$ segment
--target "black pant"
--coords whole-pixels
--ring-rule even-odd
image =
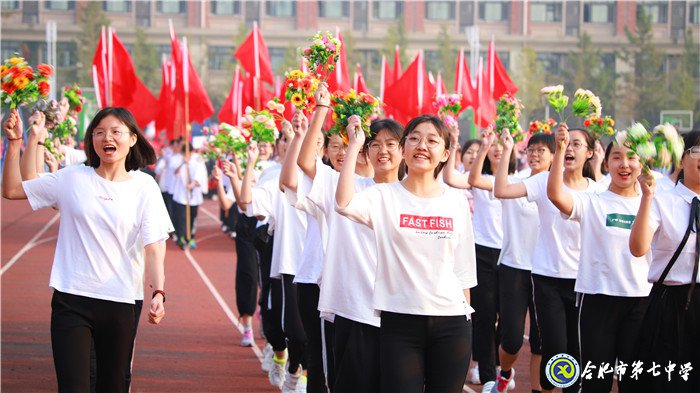
[[[550,390],[554,388],[547,378],[547,362],[555,355],[562,353],[567,353],[579,362],[580,356],[578,337],[578,308],[576,304],[576,296],[574,291],[575,279],[564,279],[532,274],[537,322],[540,330],[542,350],[542,358],[540,370],[540,384],[544,390]],[[577,392],[579,388],[579,381],[571,386],[562,390],[565,392]]]
[[[96,366],[95,390],[99,392],[114,392],[123,393],[128,391],[127,379],[133,346],[135,334],[135,304],[113,302],[54,291],[52,299],[52,310],[51,327],[52,347],[59,392],[89,392],[91,388],[91,349],[94,343]]]
[[[484,382],[496,380],[497,350],[498,344],[496,330],[496,324],[499,304],[498,297],[499,290],[497,264],[501,250],[483,246],[476,244],[477,286],[471,289],[471,295],[472,305],[476,312],[472,314],[473,322],[473,345],[476,359],[478,360],[480,380]]]
[[[175,220],[174,223],[175,231],[179,242],[187,241],[187,227],[189,224],[190,232],[190,238],[193,239],[196,231],[195,220],[197,216],[198,206],[190,206],[190,223],[187,222],[187,206],[173,201],[172,203]]]
[[[253,217],[248,217],[241,214],[238,219],[236,245],[237,260],[235,284],[236,286],[236,301],[239,315],[253,315],[256,308],[258,289],[258,254],[253,244],[255,237],[255,227],[257,219]]]
[[[318,307],[320,289],[317,284],[297,283],[297,294],[298,306],[303,326],[308,340],[306,356],[307,360],[307,393],[311,393],[328,392],[330,386],[326,385],[332,381],[330,375],[327,380],[324,371],[324,354],[322,329],[325,329],[325,325],[333,325],[331,324],[325,324],[320,318]],[[333,329],[326,329],[326,343],[327,345],[332,343],[332,336],[328,333]],[[332,345],[330,345],[331,350],[326,353],[326,360],[330,352],[332,358]],[[332,371],[332,366],[327,369]]]
[[[380,373],[379,369],[380,351],[380,329],[374,326],[350,320],[336,315],[334,321],[334,354],[335,374],[334,393],[376,392],[380,391]]]
[[[303,369],[306,369],[306,358],[307,338],[301,318],[298,305],[297,288],[293,281],[294,275],[282,274],[283,303],[282,314],[283,330],[287,340],[287,345],[289,353],[288,370],[292,374],[296,374],[300,364]]]
[[[583,375],[581,379],[583,392],[610,392],[613,384],[613,373],[604,373],[601,379],[598,373],[604,362],[614,369],[616,359],[622,364],[626,364],[629,372],[634,361],[635,347],[639,334],[648,303],[648,297],[626,297],[586,294],[581,294],[579,306],[580,310],[579,323],[581,358],[581,372],[590,364],[593,368],[590,379]],[[618,391],[622,393],[636,391],[629,386],[631,379],[628,374],[618,378]]]
[[[541,346],[538,327],[535,315],[531,274],[529,270],[518,269],[501,264],[498,268],[499,279],[499,317],[500,345],[507,354],[516,355],[522,347],[526,316],[529,310],[530,321],[529,338],[531,354],[541,354]]]
[[[170,219],[173,224],[175,220],[174,216],[172,202],[173,204],[173,197],[172,193],[162,192],[163,199]]]
[[[380,334],[380,371],[382,392],[462,392],[468,370],[471,348],[471,322],[465,315],[457,316],[424,316],[382,312]]]

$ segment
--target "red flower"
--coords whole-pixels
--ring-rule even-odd
[[[45,81],[41,81],[38,85],[39,93],[44,96],[48,96],[50,89],[50,85],[49,83]]]
[[[362,93],[362,97],[361,97],[364,102],[368,104],[373,104],[375,100],[374,99],[371,95],[363,94]]]
[[[301,88],[306,92],[310,92],[312,85],[312,83],[310,79],[306,78],[301,81]]]
[[[315,98],[313,95],[309,95],[306,100],[307,102],[307,107],[310,108],[314,107],[316,104]]]
[[[81,112],[82,110],[82,106],[78,105],[80,106],[78,106],[75,108],[76,112]]]
[[[53,74],[53,70],[51,66],[41,63],[43,64],[39,64],[37,67],[41,75],[45,77],[49,77]]]
[[[11,95],[16,89],[16,88],[12,82],[6,82],[8,83],[3,83],[1,89]]]
[[[588,119],[586,119],[583,124],[585,128],[586,127],[589,127],[591,123],[592,122]]]

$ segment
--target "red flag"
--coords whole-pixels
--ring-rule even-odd
[[[331,93],[338,90],[349,91],[351,87],[351,83],[349,75],[349,71],[347,65],[347,61],[345,48],[345,44],[339,29],[336,29],[336,36],[341,42],[340,54],[339,59],[335,66],[334,70],[330,74],[327,81],[329,90]]]
[[[472,83],[472,78],[464,56],[464,51],[462,48],[459,53],[456,66],[455,85],[456,94],[457,93],[462,95],[461,102],[461,110],[463,110],[470,106],[475,110],[478,108],[478,102],[479,102],[476,90]]]
[[[383,54],[382,59],[381,65],[380,88],[380,97],[379,95],[380,100],[384,100],[384,93],[387,87],[391,86],[395,81],[393,70],[389,66],[385,56]]]
[[[495,51],[493,40],[489,43],[488,62],[490,67],[492,67],[492,71],[494,84],[493,97],[497,101],[503,94],[508,93],[514,96],[517,92],[518,88],[513,81],[509,78],[508,74]]]
[[[257,22],[254,22],[253,30],[251,32],[235,53],[234,56],[239,62],[245,71],[260,79],[262,81],[274,85],[274,78],[269,53],[266,43],[258,27]]]
[[[162,83],[157,102],[156,129],[157,131],[166,130],[166,138],[171,141],[174,137],[174,118],[172,110],[174,103],[174,97],[172,93],[171,81],[172,69],[172,63],[165,58],[163,54],[162,63]]]
[[[401,77],[403,73],[401,65],[399,49],[399,45],[396,45],[395,48],[394,69],[393,75],[394,77],[394,81],[396,81]]]
[[[405,124],[411,119],[421,114],[432,114],[436,112],[432,104],[432,101],[435,94],[435,86],[429,82],[429,78],[424,66],[423,53],[421,50],[414,60],[409,66],[404,74],[393,85],[389,87],[385,93],[385,102],[389,107],[395,111],[395,119],[404,124]]]
[[[365,83],[361,70],[361,66],[358,62],[356,72],[354,76],[354,80],[353,87],[358,93],[364,93],[371,94]]]
[[[234,77],[231,88],[219,112],[218,116],[219,122],[224,122],[233,125],[237,124],[238,118],[240,115],[239,108],[240,98],[239,94],[240,90],[239,85],[241,81],[241,75],[240,68],[238,65],[235,70]]]
[[[482,128],[487,128],[495,120],[496,110],[495,102],[493,98],[493,74],[491,64],[484,70],[483,63],[483,59],[480,57],[479,64],[479,72],[477,89],[479,98],[479,105],[475,112],[475,124]]]
[[[438,75],[434,85],[435,85],[436,90],[435,94],[437,95],[442,94],[446,94],[446,88],[440,72],[438,72]]]

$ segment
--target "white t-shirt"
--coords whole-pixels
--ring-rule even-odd
[[[479,245],[496,249],[501,249],[503,240],[503,229],[501,217],[501,200],[495,198],[493,191],[494,177],[491,175],[483,175],[481,177],[491,182],[492,187],[492,191],[487,191],[473,187],[472,192],[474,205],[473,222],[475,243]]]
[[[50,287],[62,292],[99,299],[132,304],[142,290],[136,287],[141,285],[144,272],[144,260],[138,257],[143,246],[165,240],[173,230],[158,186],[151,176],[138,171],[130,172],[131,179],[119,182],[108,181],[97,175],[92,167],[77,165],[60,170],[55,173],[21,183],[33,210],[56,205],[61,212],[58,239],[50,279]]]
[[[659,193],[668,192],[675,188],[676,184],[667,176],[662,176],[664,177],[656,178],[656,189],[655,193]]]
[[[158,180],[157,181],[161,192],[165,192],[165,175],[164,175],[167,164],[167,160],[166,156],[161,156],[157,161],[154,171]]]
[[[274,230],[275,235],[273,245],[270,278],[280,278],[282,274],[295,275],[302,251],[307,225],[305,214],[291,206],[284,198],[279,188],[279,179],[280,171],[276,170],[276,176],[267,176],[263,181],[256,184],[252,189],[252,199],[245,212],[246,216],[264,216],[269,219],[270,225],[268,230],[270,233]]]
[[[532,261],[539,231],[539,218],[537,206],[534,202],[529,202],[525,197],[512,199],[502,199],[503,244],[499,258],[499,263],[514,268],[524,270],[532,270]],[[508,176],[508,183],[517,183],[523,180],[515,176]]]
[[[385,184],[379,184],[355,195],[348,206],[337,211],[353,220],[372,228],[377,247],[378,262],[374,290],[373,305],[375,310],[418,315],[448,316],[457,315],[470,315],[473,311],[464,297],[463,289],[471,288],[477,285],[475,248],[469,208],[464,202],[463,195],[452,189],[445,187],[442,196],[431,198],[417,197],[404,188],[400,182]]]
[[[579,293],[629,297],[647,297],[652,287],[647,281],[651,254],[641,257],[633,257],[629,248],[631,227],[640,206],[641,194],[633,197],[623,197],[608,190],[601,193],[572,193],[574,205],[570,219],[580,222],[581,238],[581,247],[579,269],[574,291]]]
[[[164,183],[165,192],[173,195],[173,190],[176,174],[175,176],[175,172],[180,165],[182,164],[183,160],[183,156],[180,152],[169,155],[167,158],[167,164],[163,174],[164,178],[165,176]]]
[[[527,200],[536,203],[538,210],[540,230],[538,236],[532,261],[532,273],[549,277],[569,279],[575,279],[577,276],[580,252],[580,225],[576,222],[564,219],[557,207],[552,204],[547,195],[547,184],[549,172],[544,172],[523,180],[527,191]],[[588,179],[588,187],[584,190],[578,192],[595,192],[599,189],[594,181]],[[577,192],[563,185],[565,191],[571,193]]]
[[[173,201],[182,205],[187,205],[187,194],[189,191],[189,206],[198,206],[203,203],[203,194],[207,192],[208,188],[208,176],[206,166],[201,158],[198,154],[192,154],[189,164],[183,164],[176,172],[172,188]],[[186,187],[189,167],[189,173],[190,181],[195,181],[199,184],[188,191]]]
[[[651,245],[652,260],[648,278],[649,282],[657,282],[682,240],[689,223],[691,205],[693,198],[700,198],[700,196],[689,189],[680,181],[674,189],[668,192],[656,192],[651,208],[650,214],[649,225],[654,233]],[[691,231],[690,235],[677,260],[664,281],[664,285],[683,285],[692,283],[692,273],[696,256],[695,251],[697,228],[695,232]],[[700,284],[700,272],[695,281]]]
[[[63,151],[63,158],[62,163],[65,167],[84,163],[87,159],[85,152],[82,150],[76,149],[72,147],[68,146],[64,146]]]
[[[377,250],[373,232],[367,226],[358,224],[341,215],[335,211],[335,194],[340,173],[317,161],[315,178],[307,198],[316,205],[325,217],[328,227],[328,237],[326,242],[326,250],[320,286],[319,310],[322,317],[331,320],[336,315],[358,322],[378,327],[380,323],[379,317],[375,315],[372,301],[377,263]],[[376,184],[373,179],[355,176],[355,192],[359,192]]]

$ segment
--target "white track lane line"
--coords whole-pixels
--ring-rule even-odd
[[[35,234],[33,238],[28,241],[20,251],[15,254],[0,270],[0,277],[16,263],[24,254],[35,246],[43,242],[44,241],[38,242],[37,241],[58,219],[60,215],[58,213],[48,222]]]

